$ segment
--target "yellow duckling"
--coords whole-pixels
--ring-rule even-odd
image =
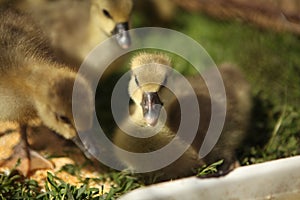
[[[5,121],[14,121],[20,123],[22,137],[21,148],[24,154],[12,156],[17,157],[10,160],[15,160],[19,157],[23,158],[21,169],[26,176],[31,169],[43,167],[46,165],[39,163],[40,166],[30,166],[30,161],[37,157],[37,153],[33,153],[28,147],[26,139],[26,128],[29,120],[36,118],[40,118],[45,125],[67,139],[73,139],[77,141],[76,131],[72,111],[72,104],[75,108],[80,109],[81,117],[76,123],[76,128],[80,130],[86,130],[90,128],[92,123],[93,96],[89,85],[85,79],[78,75],[68,67],[55,61],[48,44],[39,28],[32,23],[32,19],[26,15],[10,9],[1,12],[0,17],[0,75],[0,120]],[[77,76],[78,81],[77,88],[80,92],[77,98],[72,98],[74,83]],[[47,167],[51,166],[48,162]]]
[[[130,35],[126,32],[129,28],[129,23],[133,5],[132,0],[90,0],[86,1],[74,0],[62,0],[58,1],[40,0],[24,0],[20,1],[14,1],[11,6],[25,12],[29,12],[37,23],[41,26],[46,35],[50,38],[52,45],[55,49],[57,54],[62,60],[79,67],[90,51],[103,41],[116,33],[117,42],[121,48],[128,48],[131,43]]]
[[[181,113],[178,98],[186,105],[190,104],[191,94],[186,94],[186,91],[181,91],[182,95],[176,98],[172,92],[163,86],[170,78],[171,73],[169,69],[163,66],[172,66],[170,60],[166,55],[151,53],[141,53],[133,58],[131,64],[132,75],[128,87],[130,97],[134,102],[133,111],[130,117],[134,124],[123,123],[125,130],[136,135],[147,135],[148,130],[159,130],[159,132],[151,137],[143,138],[133,137],[125,133],[120,129],[116,130],[114,137],[115,144],[127,151],[138,153],[146,153],[155,151],[160,149],[168,144],[174,139],[175,145],[180,149],[187,145],[185,140],[179,137],[175,137],[181,121]],[[211,103],[214,102],[219,106],[218,99],[211,99],[204,81],[200,76],[190,77],[186,78],[194,90],[198,102],[201,119],[197,131],[195,138],[187,149],[179,159],[167,166],[155,171],[150,175],[161,176],[156,180],[166,180],[185,176],[192,175],[194,169],[205,164],[209,164],[224,158],[223,170],[228,170],[235,161],[235,151],[241,143],[246,134],[246,131],[249,121],[251,105],[250,96],[250,87],[238,69],[230,65],[224,65],[219,69],[224,82],[227,99],[227,106],[225,124],[220,137],[213,149],[208,155],[201,159],[198,154],[202,144],[211,119]],[[130,169],[134,170],[160,161],[151,161],[142,163],[122,152],[117,152],[120,162]],[[137,130],[136,125],[143,127],[149,126],[148,129]],[[162,118],[162,108],[165,108],[166,119]],[[163,123],[162,129],[155,128]],[[176,85],[176,81],[174,81],[176,87],[180,89],[181,85]]]

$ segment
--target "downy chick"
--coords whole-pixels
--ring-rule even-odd
[[[33,0],[17,0],[13,3],[11,3],[13,7],[25,12],[29,12],[37,23],[41,26],[43,30],[50,39],[52,45],[55,49],[57,54],[62,60],[79,67],[90,51],[103,41],[112,35],[117,34],[116,38],[118,45],[122,48],[128,48],[131,43],[130,35],[126,32],[129,28],[129,23],[132,10],[132,0],[90,0],[86,1],[76,0],[60,0],[58,1],[42,0],[37,1]]]
[[[175,138],[175,143],[179,149],[187,143],[184,138],[175,137],[181,122],[181,115],[180,106],[177,98],[180,98],[184,104],[190,105],[191,95],[180,89],[181,85],[175,79],[174,84],[183,94],[175,98],[174,94],[163,86],[171,78],[169,70],[161,65],[172,66],[169,58],[162,54],[141,53],[134,57],[131,62],[132,76],[129,83],[129,94],[134,103],[134,110],[131,116],[131,120],[136,124],[140,126],[151,126],[154,131],[159,124],[164,123],[163,128],[154,136],[147,138],[138,138],[130,136],[119,129],[116,130],[114,137],[115,144],[127,151],[139,153],[145,153],[157,150],[168,144]],[[222,133],[217,143],[209,154],[201,159],[198,154],[210,123],[211,115],[211,103],[220,104],[217,99],[211,99],[204,81],[200,76],[186,77],[195,92],[199,107],[200,115],[198,130],[194,140],[180,158],[168,166],[149,174],[151,176],[161,176],[156,179],[160,181],[191,175],[195,173],[194,169],[206,164],[210,164],[219,160],[224,159],[222,170],[228,170],[232,164],[236,161],[235,155],[235,151],[241,143],[246,134],[251,107],[250,88],[241,73],[234,67],[230,65],[224,65],[219,69],[224,82],[227,100],[227,110],[224,128],[222,129]],[[133,158],[129,158],[120,151],[117,156],[123,164],[133,171],[146,165],[150,165],[154,162],[161,162],[158,160],[141,163]],[[126,124],[126,119],[123,125],[131,132],[142,135],[148,135],[144,132],[137,132],[136,127]],[[164,108],[167,116],[165,121],[160,117],[162,108]],[[195,112],[193,109],[187,112]],[[138,67],[145,66],[142,68]]]
[[[24,152],[13,156],[17,157],[25,157],[21,164],[21,171],[26,175],[31,169],[43,167],[44,165],[40,163],[40,166],[31,166],[31,161],[35,162],[35,158],[42,158],[29,149],[26,136],[28,120],[40,118],[45,125],[67,139],[72,139],[77,141],[77,136],[72,111],[72,104],[75,108],[80,109],[81,117],[76,121],[76,128],[80,130],[86,130],[90,128],[92,123],[93,96],[89,85],[85,79],[77,74],[68,67],[55,61],[48,43],[39,28],[32,23],[32,19],[29,16],[10,9],[1,12],[0,17],[0,72],[0,120],[5,121],[14,121],[19,123],[21,128],[22,140],[18,148],[18,152]],[[76,98],[71,98],[76,77],[78,80],[78,91],[80,91]],[[51,166],[48,162],[47,166]],[[14,157],[9,160],[14,160]]]

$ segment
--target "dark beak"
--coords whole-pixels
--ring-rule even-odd
[[[117,41],[121,48],[125,49],[129,48],[131,44],[131,40],[130,36],[128,32],[129,28],[128,22],[124,22],[126,23],[121,23],[117,24],[114,30],[113,29],[113,34],[117,35],[116,36]]]
[[[86,148],[79,137],[80,136],[74,136],[76,137],[72,138],[72,140],[80,149],[88,159],[93,159],[93,156],[88,152],[88,148],[87,150]]]
[[[155,92],[147,92],[143,93],[143,96],[141,104],[143,111],[143,116],[146,122],[149,126],[155,126],[157,123],[158,119],[160,115],[161,107],[162,109],[163,104],[160,99],[157,93]]]

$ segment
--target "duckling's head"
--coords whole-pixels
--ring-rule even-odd
[[[91,14],[99,17],[99,22],[96,23],[101,24],[101,29],[107,36],[111,36],[112,34],[116,34],[116,38],[119,45],[123,48],[128,48],[131,43],[130,35],[126,32],[129,28],[129,21],[132,10],[133,5],[132,0],[92,0]]]
[[[43,98],[39,98],[36,102],[36,108],[39,116],[42,120],[44,124],[58,133],[67,139],[75,139],[77,131],[84,131],[89,129],[92,125],[92,112],[94,107],[94,103],[93,99],[92,92],[87,82],[81,77],[77,77],[76,88],[77,92],[76,97],[73,97],[73,89],[76,76],[73,74],[68,74],[58,73],[56,78],[48,86],[44,88],[44,93]],[[72,108],[79,109],[76,113],[80,113],[80,116],[76,116],[76,128],[73,115]]]
[[[159,97],[159,93],[163,85],[165,85],[171,72],[170,68],[171,64],[170,58],[162,54],[154,53],[140,53],[134,57],[131,61],[131,65],[132,75],[129,84],[129,94],[132,99],[136,104],[142,108],[143,114],[144,119],[149,126],[155,126],[158,120],[163,103]]]

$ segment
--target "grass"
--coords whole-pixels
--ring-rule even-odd
[[[300,92],[298,88],[300,84],[300,44],[299,37],[288,33],[275,33],[271,31],[261,30],[255,27],[236,21],[224,22],[215,20],[200,14],[192,14],[181,12],[169,27],[188,35],[200,43],[207,51],[216,63],[229,62],[235,63],[242,68],[252,86],[254,107],[248,140],[239,153],[239,159],[242,164],[246,165],[300,154],[300,110]],[[48,174],[46,190],[42,191],[35,181],[26,179],[14,171],[0,174],[0,199],[114,199],[127,192],[143,185],[138,178],[126,173],[120,173],[112,172],[99,177],[99,181],[111,180],[116,183],[107,194],[103,194],[101,190],[89,187],[89,180],[82,180],[81,187],[76,187],[62,181],[53,174]],[[204,169],[199,169],[198,175],[214,172],[220,163],[216,163]],[[72,174],[78,173],[78,167],[69,164],[62,169]],[[135,16],[133,22],[134,27],[143,26],[144,22]],[[181,69],[181,72],[186,73],[190,69]],[[107,127],[107,131],[112,131],[113,127]]]
[[[208,175],[212,175],[218,172],[218,166],[221,166],[222,165],[224,160],[219,160],[221,161],[218,161],[207,166],[206,165],[201,167],[202,168],[197,169],[197,171],[196,176],[199,177],[204,177]]]
[[[80,186],[75,186],[70,184],[63,181],[53,174],[49,172],[47,174],[47,179],[45,184],[45,188],[43,191],[42,189],[35,180],[28,179],[21,175],[15,170],[10,171],[12,172],[6,173],[0,173],[0,199],[7,200],[15,199],[34,200],[49,200],[47,199],[56,200],[109,200],[118,198],[121,195],[127,192],[142,186],[137,177],[135,177],[128,173],[124,172],[111,172],[92,180],[98,182],[102,183],[110,181],[112,184],[111,188],[108,193],[104,193],[104,184],[102,189],[92,187],[88,186],[91,180],[87,178],[81,181]],[[62,170],[65,170],[74,176],[73,172],[78,170],[78,166],[72,165],[67,165],[62,168]]]
[[[32,199],[38,195],[39,191],[39,187],[36,181],[32,180],[26,179],[13,170],[9,173],[8,174],[0,173],[0,199],[6,200],[15,199]]]
[[[90,187],[89,183],[91,180],[87,178],[81,181],[81,186],[75,186],[65,182],[57,177],[55,174],[48,172],[44,191],[35,180],[28,179],[21,175],[18,171],[13,169],[13,170],[7,173],[0,173],[0,199],[5,200],[17,199],[28,200],[104,200],[111,200],[116,199],[122,195],[132,190],[143,186],[142,179],[126,172],[113,172],[105,174],[93,180],[103,183],[108,181],[112,183],[111,189],[107,193],[103,193],[104,187],[103,185],[102,189]],[[197,176],[202,177],[217,172],[217,167],[222,164],[222,160],[208,166],[204,166],[200,169],[198,169]],[[75,176],[80,169],[79,166],[67,164],[60,169],[67,172]]]
[[[65,200],[108,200],[115,199],[132,190],[143,186],[142,179],[126,172],[113,172],[105,174],[92,181],[103,183],[108,181],[112,183],[111,189],[106,193],[103,192],[104,188],[104,184],[101,190],[89,186],[90,179],[88,178],[83,179],[80,186],[75,186],[65,182],[57,177],[55,174],[48,172],[44,191],[35,180],[28,179],[21,175],[18,171],[14,169],[7,173],[0,173],[0,198],[4,200],[16,199],[33,200],[33,199],[38,200]],[[212,174],[217,172],[217,167],[223,162],[222,160],[208,166],[204,166],[200,169],[198,169],[197,175],[199,177]],[[67,164],[61,168],[61,171],[65,171],[73,175],[79,176],[80,167],[75,165]]]

